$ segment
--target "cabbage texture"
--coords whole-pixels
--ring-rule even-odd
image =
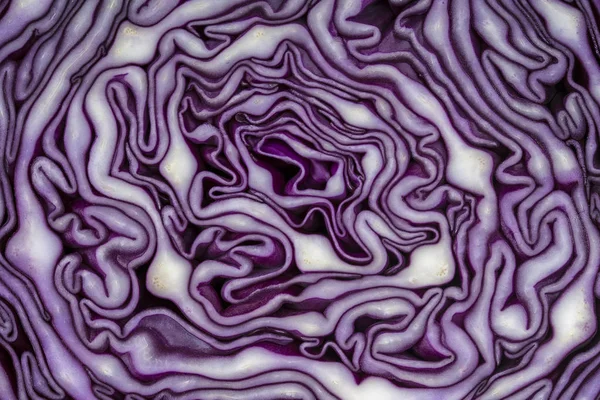
[[[600,397],[599,269],[600,265],[600,2],[592,0],[13,0],[0,3],[0,400],[50,399],[205,400],[436,400],[475,399],[594,400]]]

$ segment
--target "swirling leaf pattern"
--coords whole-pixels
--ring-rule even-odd
[[[587,0],[353,0],[37,1],[0,2],[0,245],[0,389],[2,399],[421,399],[594,399],[600,397],[600,336],[598,332],[600,191],[599,136],[600,114],[600,4]]]

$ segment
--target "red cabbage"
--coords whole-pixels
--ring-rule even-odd
[[[29,1],[0,2],[0,161],[0,399],[241,399],[395,400],[480,399],[597,399],[600,395],[600,335],[598,331],[600,244],[600,3],[588,0],[369,0]]]

